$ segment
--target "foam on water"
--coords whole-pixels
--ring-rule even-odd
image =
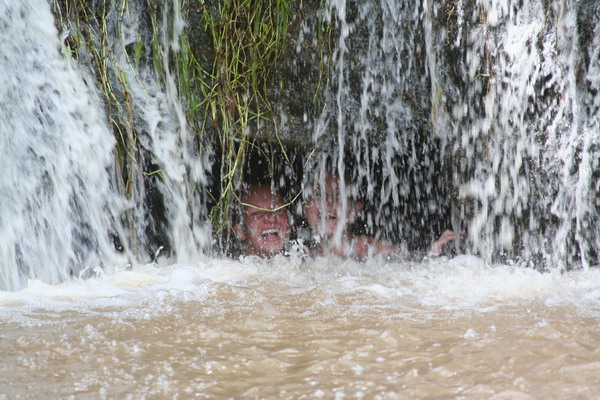
[[[507,265],[488,265],[477,257],[464,255],[453,258],[411,263],[403,262],[386,263],[373,261],[363,263],[335,258],[320,258],[302,263],[283,257],[268,261],[249,258],[244,260],[215,260],[194,265],[175,264],[160,266],[153,264],[104,276],[54,285],[49,285],[36,280],[29,281],[26,288],[17,292],[0,292],[1,320],[26,321],[39,312],[63,312],[68,311],[100,313],[121,309],[134,319],[145,318],[168,311],[169,307],[159,307],[161,303],[199,301],[208,307],[219,308],[221,301],[231,301],[222,297],[222,290],[232,295],[242,305],[267,302],[281,295],[311,295],[316,289],[321,295],[317,302],[352,313],[373,312],[382,307],[400,312],[427,313],[438,311],[459,312],[463,311],[488,312],[507,306],[523,306],[524,311],[533,304],[549,307],[570,305],[583,314],[600,317],[600,272],[596,269],[565,272],[542,273],[535,270]],[[339,298],[350,298],[352,303],[340,302]],[[152,313],[146,308],[151,305]]]

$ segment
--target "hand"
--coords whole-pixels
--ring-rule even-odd
[[[456,234],[451,230],[445,230],[443,234],[439,238],[438,240],[434,242],[429,252],[429,256],[438,257],[443,253],[443,249],[444,245],[450,242],[455,240],[460,237],[461,239],[465,237],[465,233],[459,234],[461,235]]]

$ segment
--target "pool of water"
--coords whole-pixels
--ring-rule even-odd
[[[316,398],[447,399],[588,399],[600,394],[600,271],[596,270],[547,273],[504,265],[488,265],[472,255],[419,262],[356,262],[331,258],[303,261],[283,257],[272,260],[202,260],[193,265],[170,264],[150,265],[95,278],[55,285],[32,281],[20,292],[0,292],[0,399],[126,398],[243,398],[312,399]]]

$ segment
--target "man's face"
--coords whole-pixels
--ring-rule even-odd
[[[285,204],[281,195],[272,193],[269,187],[265,186],[261,186],[252,190],[245,198],[245,203],[250,205],[242,205],[242,225],[240,235],[240,239],[246,243],[246,255],[269,256],[281,252],[289,238],[290,233],[289,218],[288,212],[286,208],[277,209]]]

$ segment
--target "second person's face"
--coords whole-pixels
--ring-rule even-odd
[[[337,178],[330,174],[325,178],[325,187],[323,191],[316,185],[312,194],[308,197],[303,205],[303,213],[313,232],[317,233],[326,237],[330,237],[335,233],[338,223],[343,223],[341,216],[342,208],[342,202],[340,194],[339,183]],[[346,220],[350,217],[349,211]]]

